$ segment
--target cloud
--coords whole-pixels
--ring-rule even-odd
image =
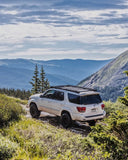
[[[1,18],[3,13],[4,19],[3,24],[7,23],[20,23],[18,22],[30,23],[34,22],[35,23],[47,23],[51,25],[57,26],[68,25],[66,26],[79,25],[88,25],[86,24],[95,25],[100,25],[113,24],[113,23],[117,24],[122,22],[123,23],[127,23],[127,5],[125,5],[124,1],[115,0],[114,3],[110,0],[106,2],[100,0],[91,2],[93,1],[81,0],[69,1],[63,0],[65,1],[55,1],[51,3],[51,1],[43,2],[39,4],[40,1],[37,1],[34,5],[34,1],[30,2],[31,1],[25,2],[24,1],[20,4],[13,4],[13,3],[7,6],[5,5],[1,13]],[[82,8],[78,6],[78,1],[82,6]],[[66,5],[67,7],[67,3],[70,8],[70,9],[65,8]],[[57,6],[59,5],[62,6],[63,8],[60,7],[58,10]],[[108,5],[112,7],[107,7],[103,7]],[[121,6],[125,6],[122,10]],[[89,8],[88,6],[89,5],[93,8]],[[115,7],[119,5],[121,7]],[[45,7],[49,5],[49,8]],[[100,9],[96,7],[96,6],[100,7]],[[74,8],[75,4],[77,6]],[[12,2],[16,2],[18,1],[14,1]]]
[[[98,0],[88,1],[90,0],[57,0],[53,1],[47,0],[48,1],[36,0],[38,1],[32,0],[25,1],[23,0],[11,0],[4,1],[0,0],[0,54],[0,58],[3,57],[2,53],[9,57],[27,57],[31,58],[31,56],[37,58],[36,54],[40,58],[42,57],[42,53],[45,53],[45,58],[50,57],[54,58],[67,57],[73,58],[73,56],[76,58],[87,58],[87,54],[91,58],[95,57],[96,58],[104,58],[108,58],[107,53],[111,57],[118,55],[120,51],[124,51],[127,47],[128,37],[128,21],[127,19],[128,15],[127,11],[128,3],[123,0],[108,1]]]
[[[67,0],[60,0],[60,1],[58,0],[58,2],[56,2],[55,6],[59,8],[77,8],[84,9],[82,8],[89,10],[97,10],[101,9],[101,10],[105,9],[122,8],[122,9],[126,8],[125,4],[123,3],[126,1],[122,0],[115,0],[113,1],[109,0],[105,1],[101,0],[92,0],[94,1],[86,0],[69,0],[71,1]]]
[[[67,58],[67,56],[72,59],[77,59],[81,57],[81,58],[86,59],[98,59],[96,60],[103,59],[109,59],[113,58],[118,55],[119,55],[119,51],[120,53],[124,51],[123,49],[113,49],[113,50],[106,48],[106,49],[104,48],[99,50],[93,51],[95,50],[87,51],[81,49],[77,50],[56,50],[53,48],[46,49],[40,48],[32,48],[27,50],[26,51],[26,52],[21,51],[19,52],[13,53],[9,53],[6,55],[12,58],[16,58],[15,57],[19,58],[23,58],[30,59],[30,55],[32,59],[42,60],[57,59],[62,59],[62,54],[63,56],[63,58]],[[99,52],[99,51],[103,54],[98,54]],[[128,49],[128,48],[124,48],[127,49]],[[106,58],[103,57],[105,56]]]
[[[80,57],[78,56],[82,54],[83,56],[86,52],[86,51],[81,49],[81,50],[57,50],[54,48],[45,49],[43,48],[33,48],[29,49],[24,52],[23,51],[14,53],[9,53],[6,55],[13,58],[17,57],[18,58],[29,58],[29,60],[31,55],[31,58],[36,59],[46,60],[51,59],[62,59],[62,54],[66,59],[65,55],[68,56],[66,55],[70,55],[70,58],[76,57],[78,58]]]

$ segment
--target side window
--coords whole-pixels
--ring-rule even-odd
[[[64,92],[56,91],[55,91],[54,95],[54,99],[61,101],[65,100],[64,99]]]
[[[57,91],[53,90],[50,90],[46,92],[43,96],[45,98],[53,99],[61,101],[65,100],[64,99],[64,92]]]
[[[54,90],[50,90],[46,92],[43,96],[45,98],[54,99],[54,95],[55,91]]]
[[[80,96],[73,94],[68,93],[68,96],[69,102],[77,104],[80,104]]]

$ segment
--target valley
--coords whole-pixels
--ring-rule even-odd
[[[31,80],[34,72],[35,64],[37,64],[39,69],[39,71],[42,64],[47,77],[51,85],[63,85],[70,84],[75,85],[79,83],[79,81],[97,71],[109,62],[112,60],[97,61],[89,60],[83,60],[79,59],[73,60],[66,59],[62,60],[39,61],[35,60],[19,59],[1,59],[0,62],[0,88],[9,88],[20,89],[24,89],[26,90],[31,89],[31,85],[29,83]]]

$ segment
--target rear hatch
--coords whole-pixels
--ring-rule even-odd
[[[102,100],[99,94],[98,93],[86,95],[84,94],[85,95],[81,94],[83,95],[77,95],[69,93],[68,96],[69,102],[76,104],[77,104],[77,108],[75,104],[76,110],[76,112],[79,112],[85,115],[86,116],[100,115],[103,114],[104,107],[102,101]]]
[[[87,116],[88,118],[88,116],[99,115],[103,113],[102,104],[102,100],[99,94],[92,94],[94,95],[90,95],[80,96],[80,103],[81,105],[86,107],[86,112],[85,113]]]

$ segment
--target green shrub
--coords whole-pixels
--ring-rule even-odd
[[[118,100],[123,104],[127,106],[128,106],[128,87],[127,85],[124,89],[124,93],[125,93],[124,97],[119,97]],[[128,77],[128,70],[126,71],[122,72],[125,73]]]
[[[96,127],[95,126],[89,136],[93,139],[96,144],[102,149],[100,149],[102,153],[103,156],[106,152],[108,153],[108,157],[114,159],[122,159],[120,158],[124,155],[122,154],[123,148],[123,142],[120,140],[108,130],[107,129],[105,130],[101,124],[97,124]]]
[[[8,124],[10,121],[14,120],[18,120],[20,117],[21,113],[25,113],[24,112],[21,106],[17,103],[11,98],[6,97],[8,96],[2,95],[0,93],[0,127],[4,127],[3,126]]]
[[[26,100],[22,100],[18,98],[12,98],[14,102],[17,102],[15,103],[26,105],[28,101]]]
[[[0,133],[0,160],[6,160],[7,158],[7,160],[12,157],[15,152],[16,152],[18,145],[17,144],[12,142],[7,138],[3,137]]]
[[[88,137],[92,138],[94,141],[94,143],[99,146],[102,153],[101,155],[109,159],[118,159],[122,160],[123,159],[127,159],[128,155],[128,108],[124,105],[117,101],[116,103],[113,103],[109,101],[110,102],[104,102],[106,107],[105,108],[107,115],[105,119],[101,121],[94,127],[92,127],[92,130]]]
[[[109,125],[110,131],[121,140],[128,141],[128,116],[127,112],[124,113],[120,111],[116,111],[115,113],[110,114],[109,119],[106,120],[106,121]]]
[[[106,101],[108,102],[104,102],[105,106],[105,110],[107,114],[108,117],[111,113],[115,113],[117,110],[122,111],[127,110],[126,106],[124,105],[118,101],[117,101],[114,103],[110,101]]]

